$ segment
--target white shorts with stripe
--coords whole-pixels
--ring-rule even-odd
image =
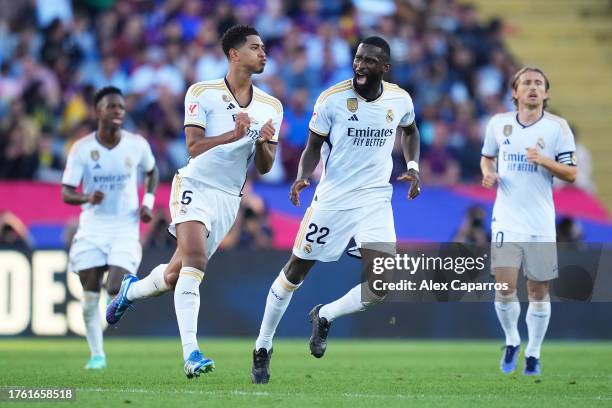
[[[205,184],[195,179],[186,177],[176,174],[173,180],[169,206],[172,220],[168,230],[176,238],[176,225],[188,221],[197,221],[204,224],[208,232],[208,236],[206,240],[206,253],[209,258],[214,254],[220,244],[234,224],[239,209],[241,198]]]
[[[293,254],[302,259],[330,262],[339,259],[352,237],[359,248],[364,243],[391,243],[393,247],[396,241],[392,208],[390,201],[382,201],[368,206],[345,210],[325,210],[309,207],[304,216],[294,243]]]
[[[492,230],[493,231],[491,246],[491,273],[495,276],[495,268],[504,267],[522,269],[524,276],[533,281],[548,281],[558,277],[558,265],[556,243],[556,236],[546,236],[523,234],[500,229]]]

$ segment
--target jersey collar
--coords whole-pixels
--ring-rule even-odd
[[[376,98],[372,100],[368,100],[362,96],[358,93],[355,87],[354,79],[355,78],[351,79],[351,85],[354,92],[357,96],[359,98],[364,101],[368,103],[373,102],[375,102],[381,99],[385,91],[384,81],[381,81],[381,91],[380,95]]]
[[[544,110],[543,110],[541,115],[536,121],[531,124],[527,125],[522,124],[519,119],[518,110],[515,115],[515,119],[518,125],[522,128],[524,129],[532,126],[539,122],[544,116]]]
[[[245,106],[240,105],[240,104],[235,96],[232,91],[230,87],[226,77],[224,77],[224,84],[226,88],[233,98],[240,108],[245,109],[249,107],[253,100],[254,91],[253,86],[253,84],[251,84],[250,89],[250,96],[249,103]]]
[[[123,131],[124,130],[120,129],[120,136],[118,141],[114,146],[110,147],[107,146],[100,141],[97,131],[98,130],[94,131],[94,136],[97,143],[103,148],[110,151],[114,149],[120,144],[124,137],[123,136]]]

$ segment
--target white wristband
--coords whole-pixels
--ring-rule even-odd
[[[153,193],[146,193],[143,198],[142,202],[142,206],[144,206],[150,209],[153,209],[154,204],[155,200],[155,197]]]
[[[415,161],[409,161],[407,164],[407,170],[409,170],[413,169],[418,172],[419,172],[419,166],[417,162]]]

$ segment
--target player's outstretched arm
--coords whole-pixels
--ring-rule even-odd
[[[275,133],[275,129],[272,123],[272,119],[269,119],[260,130],[260,136],[256,141],[255,165],[260,175],[261,174],[265,174],[270,171],[274,163],[276,151],[276,144],[273,140]]]
[[[290,190],[290,201],[296,206],[300,205],[299,195],[301,190],[305,188],[310,184],[309,179],[314,171],[320,159],[320,151],[325,139],[325,137],[310,131],[306,147],[303,152],[299,163],[297,177]]]
[[[415,121],[410,125],[402,128],[401,144],[403,152],[407,165],[407,171],[398,177],[396,180],[410,182],[410,187],[408,193],[408,199],[415,199],[420,193],[420,178],[418,164],[420,156],[420,135]]]
[[[499,181],[499,177],[496,171],[496,160],[497,159],[485,156],[482,156],[481,159],[480,164],[482,175],[483,175],[482,186],[486,188],[491,188]]]
[[[577,167],[561,163],[554,160],[541,154],[538,147],[526,148],[526,157],[529,162],[539,165],[545,168],[554,176],[564,181],[572,183],[576,180],[577,174]]]
[[[80,205],[85,203],[98,204],[102,201],[104,197],[104,193],[101,191],[96,191],[90,194],[86,194],[80,193],[76,191],[76,187],[65,185],[63,185],[62,190],[62,198],[65,203],[73,205]]]
[[[235,129],[217,136],[211,137],[205,137],[205,129],[197,126],[185,126],[186,144],[189,155],[193,158],[219,145],[230,143],[238,140],[244,136],[251,123],[251,120],[247,113],[241,112],[236,116]]]

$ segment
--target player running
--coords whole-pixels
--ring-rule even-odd
[[[123,281],[120,292],[107,309],[106,318],[109,324],[116,324],[134,300],[157,295],[174,289],[174,301],[183,350],[185,375],[191,378],[214,369],[214,361],[204,357],[200,351],[196,338],[199,307],[199,288],[209,259],[214,253],[236,219],[248,167],[253,160],[259,173],[267,173],[273,165],[283,112],[281,103],[252,84],[252,74],[263,72],[266,61],[264,45],[257,31],[250,26],[238,25],[228,29],[221,39],[223,49],[229,61],[229,69],[225,78],[196,83],[188,89],[185,99],[185,130],[187,147],[191,158],[188,165],[179,170],[173,181],[170,202],[172,221],[168,229],[177,239],[177,250],[168,265],[159,265],[142,281],[130,275]]]
[[[420,182],[418,170],[419,150],[419,135],[415,122],[413,103],[408,93],[396,85],[382,81],[383,75],[390,70],[390,47],[381,37],[369,37],[360,43],[353,61],[354,78],[341,82],[322,93],[317,100],[309,126],[309,139],[300,161],[297,178],[291,188],[290,199],[294,205],[300,206],[299,193],[310,184],[309,180],[321,156],[324,163],[324,174],[315,192],[315,196],[303,219],[295,241],[292,255],[270,288],[259,335],[255,344],[251,377],[254,384],[267,383],[270,377],[269,366],[273,350],[272,341],[276,329],[292,297],[316,261],[330,262],[338,260],[352,237],[360,248],[362,243],[387,243],[393,246],[387,253],[394,252],[396,239],[391,203],[392,187],[389,181],[392,169],[392,151],[398,127],[402,133],[401,140],[408,171],[397,179],[411,182],[408,198],[415,199],[420,193]],[[310,340],[310,351],[317,358],[323,357],[326,349],[326,340],[332,321],[339,317],[364,310],[382,300],[383,294],[371,293],[362,300],[362,285],[357,285],[341,298],[329,304],[315,306],[310,313],[313,331]],[[364,268],[379,251],[361,247],[361,252]]]
[[[523,373],[527,375],[539,375],[541,371],[540,360],[540,350],[550,320],[551,308],[549,293],[549,281],[558,277],[556,246],[555,215],[552,190],[552,176],[573,183],[577,174],[574,137],[566,121],[545,111],[548,97],[549,82],[543,72],[537,68],[525,67],[516,73],[512,82],[512,95],[517,111],[496,115],[489,121],[482,151],[481,166],[483,177],[482,185],[488,188],[498,185],[492,220],[492,271],[497,282],[506,283],[509,289],[496,292],[495,309],[506,338],[505,350],[500,363],[501,372],[509,373],[515,370],[521,342],[517,326],[520,313],[520,304],[516,294],[516,286],[520,267],[526,277],[529,302],[526,317],[529,338],[525,354],[525,365]]]
[[[100,291],[104,274],[108,269],[108,275],[104,286],[109,296],[113,297],[118,293],[123,275],[135,276],[141,260],[142,252],[139,240],[139,219],[146,223],[151,220],[154,201],[154,194],[158,184],[158,172],[150,146],[144,138],[121,129],[125,112],[125,102],[120,89],[113,87],[106,87],[99,90],[94,97],[94,104],[98,122],[97,130],[76,142],[70,151],[62,180],[62,197],[65,203],[82,206],[78,230],[72,242],[69,254],[70,269],[78,274],[84,290],[82,304],[87,339],[91,354],[85,369],[101,369],[107,366],[103,345],[102,324],[99,311]],[[146,193],[139,209],[137,185],[137,169],[145,172]],[[82,184],[82,193],[75,190]]]

